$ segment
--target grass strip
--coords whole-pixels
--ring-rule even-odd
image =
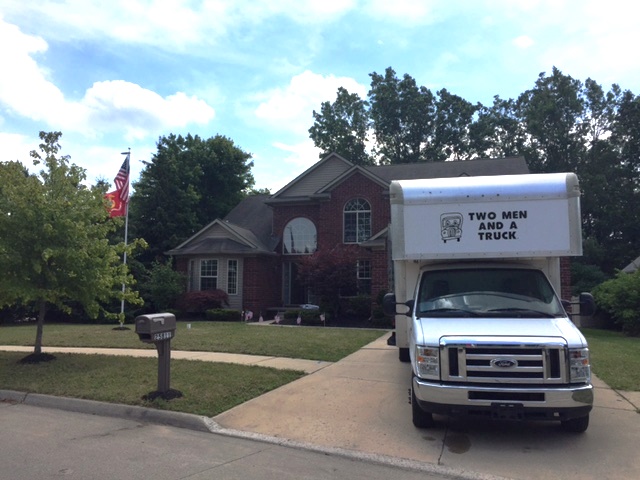
[[[35,364],[23,364],[18,362],[26,355],[21,353],[0,352],[0,388],[16,391],[86,399],[191,413],[211,417],[265,393],[304,376],[304,372],[260,367],[197,361],[171,360],[171,388],[182,392],[184,396],[168,401],[162,400],[146,401],[141,398],[157,388],[157,359],[107,356],[99,355],[55,354],[56,360]]]
[[[640,391],[640,338],[624,336],[621,332],[597,329],[581,329],[587,339],[590,350],[591,361],[594,373],[609,386],[615,389],[629,391]]]

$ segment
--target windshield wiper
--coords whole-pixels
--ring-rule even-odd
[[[515,314],[513,315],[519,317],[532,318],[554,318],[557,316],[552,314],[545,312],[537,310],[520,308],[501,308],[497,309],[491,309],[486,312],[497,312]]]

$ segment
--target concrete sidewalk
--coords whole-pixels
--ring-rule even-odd
[[[386,344],[387,334],[353,354],[335,363],[283,360],[270,357],[255,357],[199,352],[172,352],[172,357],[271,366],[309,371],[313,373],[225,412],[211,419],[160,412],[139,413],[142,419],[245,438],[362,458],[373,458],[388,464],[427,466],[443,474],[464,478],[512,478],[525,480],[559,478],[602,479],[640,479],[640,461],[636,449],[640,442],[640,392],[618,392],[594,377],[595,403],[588,432],[574,436],[562,431],[556,422],[517,423],[454,419],[436,416],[437,426],[432,429],[417,430],[412,424],[408,394],[410,366],[398,361],[397,349]],[[59,399],[60,407],[90,412],[96,402]],[[118,351],[111,349],[91,349],[92,353],[154,356],[156,350]],[[116,416],[121,414],[105,410],[122,408],[130,415],[138,410],[134,407],[104,406],[104,414]],[[29,395],[26,403],[40,405],[44,396]],[[85,349],[63,349],[77,353],[88,353]]]

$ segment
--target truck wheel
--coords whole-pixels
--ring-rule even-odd
[[[586,416],[574,418],[562,421],[561,422],[561,427],[564,431],[574,433],[582,433],[586,431],[588,427],[589,423],[589,415]]]
[[[423,410],[420,406],[415,396],[414,390],[412,385],[411,392],[412,418],[414,426],[418,428],[429,428],[434,426],[434,422],[432,414]]]
[[[406,363],[410,362],[410,359],[409,348],[399,348],[399,358],[400,362]]]

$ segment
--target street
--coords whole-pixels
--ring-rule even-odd
[[[442,475],[421,471],[413,471],[402,468],[250,440],[159,425],[146,424],[136,421],[0,402],[0,478],[8,480],[34,480],[58,478],[85,480],[143,479],[166,480],[189,479],[258,479],[265,480],[334,479],[339,478],[375,480],[379,479],[418,480],[448,478]]]

